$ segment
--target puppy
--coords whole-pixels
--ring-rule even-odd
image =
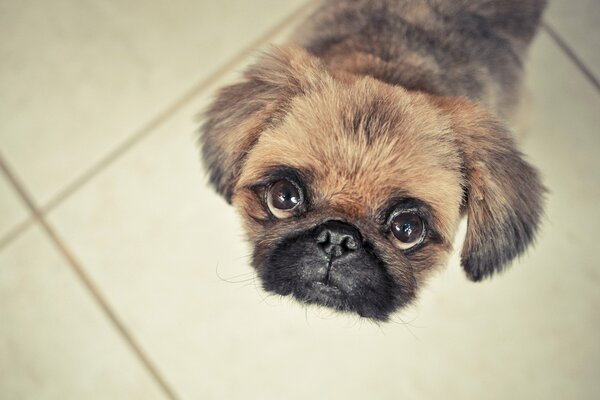
[[[544,188],[535,169],[523,158],[504,122],[511,117],[517,103],[523,59],[537,27],[546,0],[326,0],[301,27],[292,44],[270,50],[246,70],[243,81],[221,89],[206,116],[201,138],[203,160],[214,188],[240,212],[253,250],[252,264],[267,291],[385,322],[392,312],[412,302],[430,273],[446,263],[460,219],[467,215],[467,231],[461,255],[461,264],[470,280],[479,281],[502,270],[528,247],[534,238],[542,212]]]

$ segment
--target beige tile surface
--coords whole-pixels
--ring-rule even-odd
[[[146,2],[57,0],[49,2],[0,2],[0,111],[0,148],[39,204],[46,202],[114,147],[173,102],[193,85],[235,55],[252,41],[302,4],[304,0],[231,0],[213,1],[181,0],[169,2],[155,0]]]
[[[577,55],[585,64],[588,69],[594,74],[597,80],[600,80],[600,1],[596,0],[551,0],[547,11],[544,17],[550,24],[562,37]]]
[[[65,262],[37,227],[32,227],[0,253],[0,399],[162,399],[161,393],[126,345],[112,328]]]
[[[16,226],[27,218],[29,214],[25,206],[19,199],[17,194],[5,176],[0,171],[0,240]]]
[[[49,218],[72,247],[99,287],[184,398],[271,399],[322,398],[505,399],[592,398],[600,392],[600,343],[595,336],[600,327],[600,269],[594,256],[597,236],[600,162],[597,157],[600,98],[546,35],[541,35],[535,45],[527,81],[536,103],[525,148],[535,164],[539,165],[551,190],[545,227],[535,248],[502,277],[479,285],[466,281],[454,257],[448,268],[432,281],[416,308],[399,315],[397,323],[380,326],[311,309],[266,295],[256,288],[247,264],[248,248],[244,245],[239,221],[232,210],[205,186],[195,144],[193,116],[206,100],[196,100],[53,212]]]

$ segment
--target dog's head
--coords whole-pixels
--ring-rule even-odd
[[[272,50],[246,71],[244,81],[222,89],[207,114],[202,136],[203,156],[212,183],[220,193],[240,211],[253,248],[253,263],[266,290],[384,321],[392,311],[411,302],[430,271],[446,262],[460,217],[466,213],[469,222],[462,252],[462,264],[469,278],[478,281],[502,269],[532,242],[539,220],[544,189],[535,170],[523,158],[506,129],[488,113],[465,99],[437,97],[397,88],[367,77],[333,76],[319,60],[300,49],[290,47]]]

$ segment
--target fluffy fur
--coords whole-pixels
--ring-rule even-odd
[[[253,263],[267,290],[384,321],[394,310],[411,302],[429,273],[446,262],[459,220],[466,213],[469,222],[462,254],[462,264],[469,278],[476,282],[503,269],[533,241],[542,210],[543,187],[535,169],[526,162],[502,121],[514,112],[525,49],[534,35],[545,2],[540,0],[374,0],[327,0],[300,29],[293,44],[269,50],[245,72],[243,81],[222,89],[207,112],[201,138],[203,157],[212,184],[241,214],[254,250]],[[314,231],[330,221],[340,221],[359,231],[364,247],[338,267],[340,293],[333,295],[311,287],[312,272],[331,265],[314,244]],[[406,201],[418,203],[428,227],[425,244],[412,252],[398,251],[385,225],[391,209]],[[276,219],[263,201],[270,181],[289,176],[300,182],[307,198],[302,214],[289,219]]]

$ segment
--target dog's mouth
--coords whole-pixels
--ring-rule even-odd
[[[337,294],[341,294],[342,293],[340,289],[336,286],[326,282],[314,282],[313,285],[314,286],[316,290],[321,290],[325,291],[325,293]]]
[[[350,311],[349,307],[347,305],[348,296],[338,287],[334,285],[318,281],[316,282],[308,282],[306,288],[300,292],[292,293],[296,298],[308,304],[317,304],[326,306],[337,309],[344,309]]]
[[[307,304],[314,304],[334,309],[338,311],[355,313],[361,316],[377,320],[387,320],[390,314],[398,305],[397,297],[398,286],[387,272],[385,266],[375,254],[364,247],[342,256],[333,257],[325,253],[312,237],[308,235],[286,240],[275,248],[257,268],[265,290],[285,296],[291,295],[298,300]]]
[[[299,293],[292,293],[296,298],[300,297],[299,299],[304,302],[325,305],[338,309],[343,308],[349,308],[345,305],[348,299],[348,294],[333,282],[332,283],[330,275],[328,275],[326,279],[322,281],[310,281],[306,283],[306,287]]]

